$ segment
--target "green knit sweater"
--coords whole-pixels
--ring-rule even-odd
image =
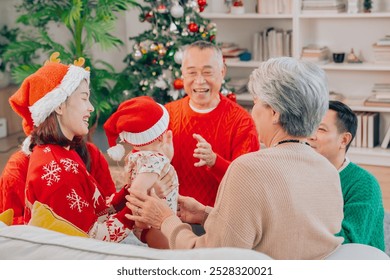
[[[383,251],[385,250],[384,239],[384,210],[381,191],[380,187],[375,177],[367,171],[351,162],[347,167],[340,172],[340,178],[344,203],[344,218],[342,222],[342,230],[336,235],[344,237],[344,243],[355,243],[366,244],[378,248]]]

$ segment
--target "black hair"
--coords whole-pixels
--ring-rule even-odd
[[[356,136],[357,124],[357,117],[350,107],[343,103],[339,101],[335,101],[331,100],[333,101],[329,101],[329,110],[333,110],[337,113],[337,117],[336,124],[337,128],[340,133],[347,132],[349,132],[352,136],[351,141],[347,144],[346,149],[347,152],[352,141],[355,137]]]

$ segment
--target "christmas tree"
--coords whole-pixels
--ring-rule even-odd
[[[149,22],[152,28],[134,37],[130,38],[134,43],[132,52],[126,57],[125,61],[127,65],[122,74],[128,76],[131,84],[126,93],[126,98],[131,98],[136,96],[147,95],[152,97],[158,102],[164,104],[170,101],[178,99],[184,96],[183,83],[180,70],[184,47],[198,40],[206,40],[215,43],[216,31],[216,25],[200,15],[208,3],[206,0],[179,0],[173,1],[165,0],[157,1],[145,0],[144,5],[140,5],[140,11],[139,20],[142,22]]]

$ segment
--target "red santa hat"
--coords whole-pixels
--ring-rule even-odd
[[[120,105],[115,113],[111,115],[109,119],[105,122],[104,127],[110,148],[106,151],[111,158],[117,161],[121,160],[125,153],[124,147],[120,144],[116,143],[118,137],[120,137],[121,142],[126,142],[136,147],[150,144],[163,134],[167,130],[169,122],[169,115],[165,107],[157,103],[150,96],[143,96],[133,98],[124,102]]]
[[[58,62],[47,62],[46,64],[25,79],[20,88],[8,99],[13,110],[23,118],[22,124],[25,135],[30,135],[34,127],[37,127],[46,120],[48,116],[72,94],[84,79],[89,80],[89,71],[81,67],[73,65],[65,65]],[[22,151],[29,155],[28,147],[30,143],[30,136],[23,143]]]

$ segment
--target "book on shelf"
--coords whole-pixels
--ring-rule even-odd
[[[273,27],[269,27],[262,31],[256,32],[253,35],[252,50],[253,56],[253,60],[258,61],[265,61],[270,58],[284,56],[292,56],[292,30],[285,30]]]
[[[375,91],[377,92],[373,92],[376,99],[381,100],[385,100],[390,99],[390,91],[386,91],[380,92],[382,91]]]
[[[376,98],[375,94],[367,98],[364,102],[364,106],[384,107],[390,107],[390,99],[386,99],[380,98],[381,99]]]
[[[231,80],[227,82],[227,84],[228,86],[233,88],[235,94],[241,94],[248,91],[247,90],[248,78],[231,78]]]
[[[343,94],[332,91],[330,91],[329,96],[329,100],[335,101],[339,101],[345,103],[344,100],[345,102],[345,96]]]
[[[389,91],[390,89],[390,83],[375,83],[373,87],[373,91],[384,91],[382,90]]]
[[[310,61],[319,64],[324,64],[329,63],[330,59],[330,52],[329,48],[325,46],[312,45],[308,45],[302,48],[301,57],[302,60]]]
[[[303,1],[302,4],[301,14],[333,14],[342,13],[346,11],[346,4],[341,1]]]
[[[379,117],[379,113],[377,112],[372,112],[368,114],[368,118],[367,123],[368,123],[367,140],[367,147],[369,148],[373,148],[379,144],[379,128],[380,130],[379,122],[380,118]]]
[[[292,14],[292,2],[295,0],[257,0],[257,12],[260,14]]]
[[[357,128],[355,137],[351,144],[352,147],[363,148],[373,148],[379,144],[379,120],[380,120],[378,112],[356,112],[357,122]]]
[[[384,138],[381,144],[381,148],[386,149],[387,149],[388,146],[390,142],[390,124],[389,126],[386,133]]]
[[[376,43],[377,46],[390,46],[390,35],[385,35],[385,36],[379,39]]]
[[[240,48],[237,44],[233,43],[222,42],[224,43],[220,43],[219,46],[221,49],[223,57],[227,63],[227,61],[240,61],[239,56],[243,53],[247,51],[245,48]]]
[[[362,116],[363,112],[358,112],[356,113],[357,119],[357,126],[355,138],[356,138],[356,143],[355,147],[359,147],[358,148],[362,147]]]
[[[374,97],[379,100],[383,100],[390,99],[390,83],[375,83],[372,89],[372,97]]]
[[[352,106],[364,106],[364,102],[366,101],[366,97],[362,97],[358,98],[345,98],[343,102],[344,103],[351,107]]]
[[[366,148],[368,147],[367,143],[368,137],[368,117],[369,113],[365,112],[361,115],[362,121],[361,119],[362,123],[362,134],[361,147]]]
[[[375,63],[390,63],[390,44],[388,45],[378,45],[378,43],[375,43],[373,46],[374,59]]]

